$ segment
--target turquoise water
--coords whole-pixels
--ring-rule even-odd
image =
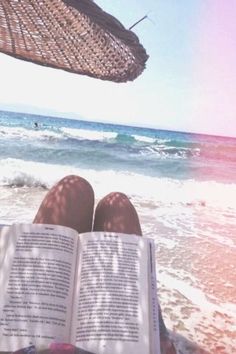
[[[236,139],[167,131],[117,125],[72,120],[5,112],[0,112],[0,158],[22,159],[28,161],[72,166],[78,168],[94,168],[100,170],[130,171],[148,176],[163,177],[181,179],[188,179],[234,183],[236,175]],[[34,129],[34,122],[39,122],[39,129]]]
[[[236,262],[235,258],[236,240],[236,139],[107,124],[14,113],[0,111],[0,203],[0,223],[31,222],[48,189],[61,178],[68,174],[77,174],[87,178],[94,188],[96,201],[113,190],[123,191],[129,196],[137,209],[140,217],[144,235],[154,238],[157,248],[156,255],[158,278],[159,295],[166,323],[182,353],[200,352],[200,347],[212,353],[233,353],[236,346],[235,337],[236,299]],[[178,335],[182,336],[197,344],[196,350]],[[34,122],[38,122],[38,128],[34,127]]]

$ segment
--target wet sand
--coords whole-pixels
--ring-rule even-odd
[[[209,219],[198,216],[199,208],[190,214],[186,205],[186,234],[183,230],[183,225],[181,225],[181,232],[178,224],[166,226],[161,215],[163,211],[148,204],[140,203],[139,210],[145,235],[155,240],[158,284],[159,297],[165,322],[172,334],[178,353],[196,353],[233,354],[236,347],[236,300],[236,263],[235,254],[236,242],[235,237],[231,236],[236,234],[236,225],[228,229],[228,237],[219,238],[216,231],[213,237],[206,237],[206,233],[199,231],[204,229],[204,224]],[[192,223],[195,227],[195,234],[187,227]],[[184,214],[179,222],[184,223]],[[204,213],[204,206],[200,214]],[[175,218],[172,213],[172,220]]]

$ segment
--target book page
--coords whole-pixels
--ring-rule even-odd
[[[11,351],[34,344],[39,348],[43,348],[47,347],[48,343],[55,341],[68,342],[71,316],[71,309],[72,287],[74,281],[75,261],[78,236],[77,232],[71,229],[59,226],[31,224],[32,225],[14,225],[9,229],[8,238],[9,236],[8,248],[0,272],[0,286],[1,290],[0,299],[0,351]]]
[[[140,236],[98,232],[80,235],[79,241],[80,259],[78,270],[78,282],[75,295],[72,337],[72,343],[83,349],[96,354],[129,353],[141,354],[150,352],[149,329],[149,316],[148,269],[147,244],[145,239]]]

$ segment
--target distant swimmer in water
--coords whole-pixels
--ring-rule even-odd
[[[34,123],[34,128],[37,129],[39,127],[37,122]]]

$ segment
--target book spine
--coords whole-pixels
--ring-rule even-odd
[[[160,345],[159,319],[158,303],[157,290],[156,268],[155,259],[155,245],[153,240],[149,240],[149,249],[150,269],[151,301],[151,318],[152,334],[151,338],[152,342],[152,349],[151,354],[161,354]]]

